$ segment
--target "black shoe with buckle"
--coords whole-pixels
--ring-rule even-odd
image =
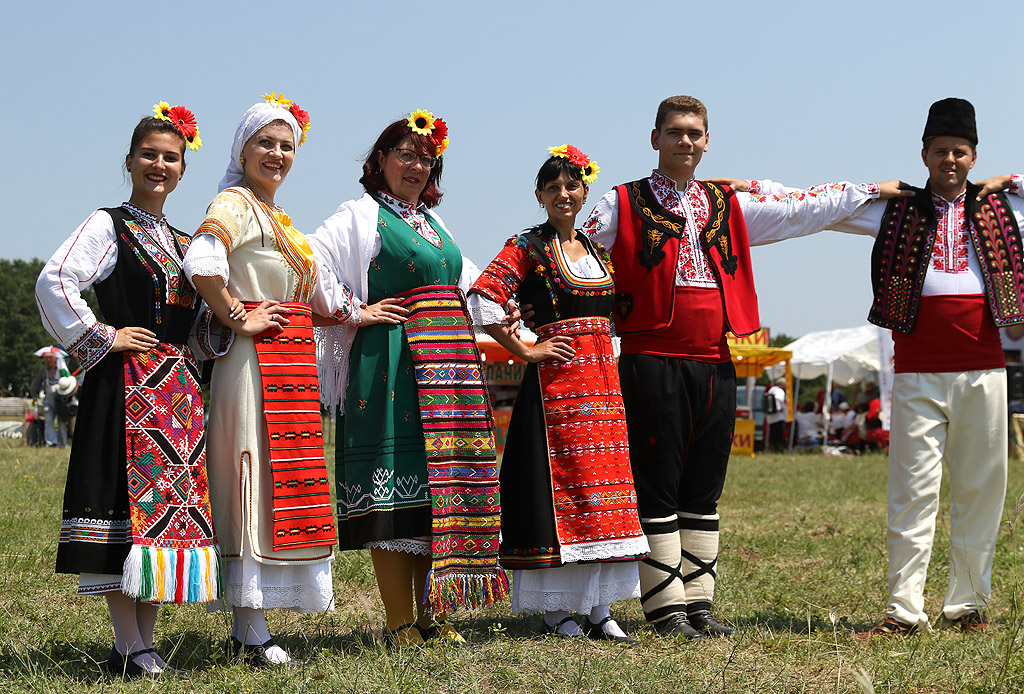
[[[615,622],[610,615],[595,624],[591,622],[588,615],[581,627],[585,635],[592,640],[603,640],[631,646],[639,644],[638,641],[628,636],[621,636],[606,632],[604,629],[604,625],[609,622]]]
[[[737,629],[721,624],[714,616],[710,610],[703,609],[688,613],[688,619],[691,626],[697,630],[708,636],[715,637],[722,637],[734,635],[738,633]]]
[[[704,634],[694,628],[691,624],[686,614],[682,612],[678,612],[673,614],[664,620],[653,623],[655,629],[660,635],[667,636],[682,636],[689,640],[699,640],[704,638]]]
[[[113,646],[107,658],[107,666],[113,674],[121,676],[125,679],[146,678],[159,678],[162,672],[154,672],[146,669],[134,662],[134,658],[149,653],[155,653],[155,649],[144,649],[132,652],[124,656]]]

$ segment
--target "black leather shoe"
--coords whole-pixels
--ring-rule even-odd
[[[628,636],[619,636],[605,632],[603,627],[608,621],[613,621],[611,616],[609,615],[596,624],[592,623],[589,619],[589,615],[585,620],[582,629],[587,637],[594,640],[603,640],[631,646],[638,645],[639,642]]]
[[[107,658],[107,667],[111,670],[112,674],[118,675],[126,679],[145,678],[156,678],[160,676],[161,672],[150,672],[134,662],[134,658],[141,655],[149,653],[155,653],[155,649],[144,649],[132,652],[124,656],[113,646]]]
[[[293,665],[297,662],[293,658],[284,663],[275,663],[267,658],[265,651],[276,644],[272,637],[260,645],[251,645],[243,643],[231,635],[227,641],[226,648],[230,657],[240,657],[250,666],[256,668],[269,668]]]
[[[710,610],[698,610],[688,614],[688,621],[692,627],[708,636],[715,637],[722,637],[734,635],[738,633],[737,629],[723,625],[715,618]]]
[[[560,631],[560,628],[570,622],[578,625],[571,615],[564,618],[553,625],[548,625],[547,622],[542,619],[542,629],[544,634],[550,634],[561,637],[567,637],[572,638],[573,635]]]
[[[686,614],[681,612],[677,612],[664,620],[654,623],[655,630],[661,635],[666,636],[682,636],[689,640],[699,640],[704,638],[704,634],[694,628],[691,624]]]

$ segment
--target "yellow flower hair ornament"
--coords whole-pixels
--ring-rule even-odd
[[[193,151],[197,151],[202,145],[196,120],[194,114],[188,109],[180,105],[170,106],[165,100],[153,105],[154,118],[169,122],[185,140],[187,147]]]
[[[564,144],[556,147],[549,147],[548,150],[551,156],[561,158],[566,158],[574,165],[580,167],[583,182],[589,186],[597,180],[600,167],[585,154],[577,148],[568,144]]]
[[[444,120],[425,110],[419,109],[412,112],[407,119],[408,126],[413,133],[430,138],[435,147],[435,156],[440,158],[449,145],[448,128]]]
[[[263,94],[266,102],[273,105],[284,109],[290,112],[296,120],[301,130],[302,134],[297,146],[300,146],[306,142],[307,138],[306,134],[310,128],[310,118],[308,112],[300,108],[296,102],[286,98],[282,94],[272,93]]]

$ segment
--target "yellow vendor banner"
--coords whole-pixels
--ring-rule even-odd
[[[736,419],[731,454],[734,455],[747,455],[754,458],[755,419]]]

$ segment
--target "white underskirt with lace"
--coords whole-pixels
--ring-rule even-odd
[[[303,613],[312,613],[333,610],[334,604],[331,565],[331,560],[293,565],[267,564],[258,562],[249,555],[239,559],[226,560],[223,564],[225,572],[223,579],[224,589],[223,600],[212,601],[207,605],[210,611],[242,607],[257,609],[286,609]]]
[[[377,548],[394,552],[398,552],[429,556],[432,555],[432,546],[431,539],[427,537],[420,537],[418,538],[400,538],[369,542],[363,546],[367,549]]]
[[[121,592],[121,588],[122,574],[100,574],[83,572],[79,576],[78,595],[99,595],[110,592]]]
[[[511,610],[517,613],[562,610],[587,614],[594,607],[640,596],[638,562],[622,562],[571,564],[545,569],[513,570]]]

